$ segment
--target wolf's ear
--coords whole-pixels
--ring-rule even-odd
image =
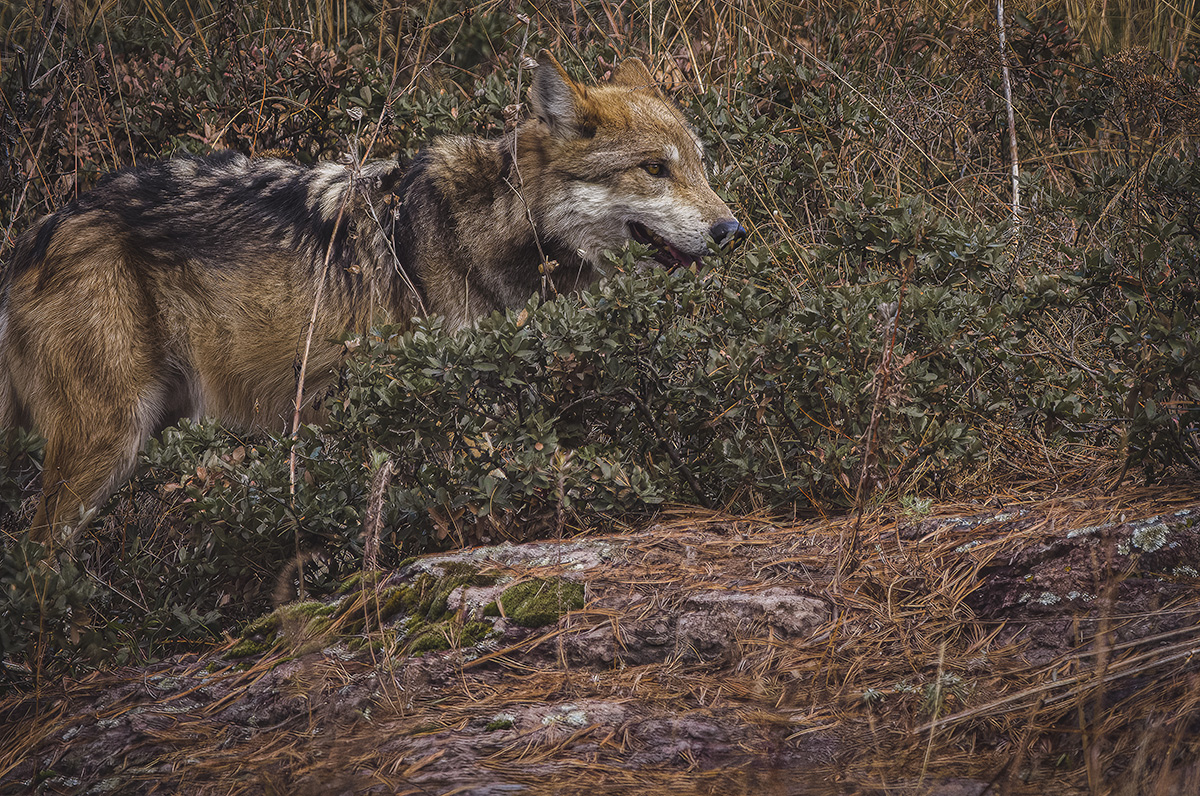
[[[539,55],[530,96],[530,102],[534,114],[548,126],[555,136],[572,136],[580,134],[583,120],[583,102],[586,97],[586,89],[573,82],[564,69],[548,50],[542,50]]]
[[[610,80],[612,84],[647,90],[659,94],[658,86],[653,77],[643,62],[637,58],[628,58],[621,63],[612,74]]]

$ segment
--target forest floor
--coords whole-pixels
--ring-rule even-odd
[[[550,794],[554,793],[785,794],[912,794],[974,796],[989,793],[1199,793],[1195,727],[1200,699],[1200,576],[1200,492],[1194,482],[1052,496],[1026,494],[969,503],[882,508],[854,516],[786,521],[677,509],[638,531],[430,555],[353,584],[337,600],[285,604],[224,646],[147,665],[94,672],[81,679],[46,682],[0,701],[0,794]],[[838,555],[850,548],[857,527],[859,556]]]

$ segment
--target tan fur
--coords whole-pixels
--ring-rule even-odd
[[[667,265],[686,265],[704,254],[709,234],[728,243],[746,234],[708,184],[698,142],[678,110],[662,96],[642,62],[627,60],[608,83],[586,87],[573,82],[555,60],[544,52],[530,93],[531,118],[501,140],[454,138],[438,140],[406,168],[379,160],[354,170],[330,163],[307,169],[274,159],[251,160],[232,154],[172,160],[118,173],[55,214],[43,219],[21,238],[0,287],[0,428],[26,424],[47,436],[43,498],[31,528],[35,540],[63,536],[128,477],[147,438],[181,418],[215,417],[237,428],[285,430],[291,421],[300,353],[319,286],[324,286],[304,394],[318,397],[335,379],[344,349],[337,340],[381,322],[402,322],[426,313],[442,314],[450,328],[460,328],[493,311],[522,305],[538,289],[548,294],[584,287],[596,277],[601,251],[620,248],[631,236],[655,246],[655,258]],[[320,419],[320,408],[310,401],[303,419]]]

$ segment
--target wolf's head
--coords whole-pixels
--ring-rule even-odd
[[[746,231],[708,184],[701,143],[677,108],[662,95],[645,65],[638,59],[625,60],[605,83],[587,87],[574,82],[548,51],[541,51],[529,101],[538,129],[536,139],[542,150],[538,167],[545,179],[538,192],[538,214],[544,231],[576,250],[587,262],[598,265],[602,251],[619,249],[632,239],[651,246],[655,260],[667,267],[691,266],[708,252],[708,239],[726,247],[746,238]]]

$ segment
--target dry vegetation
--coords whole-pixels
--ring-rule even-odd
[[[449,572],[469,561],[483,575],[451,600],[450,651],[413,655],[413,638],[380,607],[396,584],[415,580],[413,568],[343,598],[346,609],[319,630],[296,616],[270,649],[244,657],[234,641],[212,652],[45,686],[3,704],[9,731],[0,779],[17,792],[39,770],[49,793],[94,789],[114,775],[125,792],[248,793],[386,792],[447,793],[519,785],[531,793],[765,793],[1023,794],[1190,793],[1200,781],[1195,761],[1197,604],[1193,578],[1170,576],[1200,550],[1200,503],[1173,490],[1136,488],[1116,497],[1079,489],[1059,500],[1000,493],[990,502],[872,511],[864,520],[873,561],[836,584],[837,552],[854,517],[790,523],[680,509],[643,532],[426,559],[420,572]],[[586,582],[587,604],[548,626],[524,629],[508,621],[483,643],[456,643],[474,601],[494,580],[562,577]]]
[[[174,153],[228,148],[315,161],[350,151],[407,158],[436,133],[498,134],[521,101],[524,57],[547,45],[574,71],[600,77],[623,56],[641,55],[695,120],[713,158],[714,181],[753,233],[744,253],[713,265],[716,282],[636,281],[615,303],[643,313],[636,287],[676,291],[687,327],[737,364],[728,382],[674,380],[693,360],[663,358],[661,429],[597,432],[627,491],[598,497],[551,455],[520,459],[524,439],[483,427],[501,466],[543,477],[479,513],[472,451],[410,449],[374,433],[408,411],[356,405],[341,412],[330,436],[301,440],[309,483],[291,503],[248,500],[249,488],[286,485],[286,458],[246,455],[276,446],[201,426],[169,438],[55,573],[23,537],[36,485],[37,439],[12,435],[0,455],[2,701],[0,705],[0,792],[101,792],[109,776],[119,792],[244,793],[439,792],[504,783],[557,794],[566,780],[594,793],[1185,794],[1200,791],[1196,614],[1200,451],[1200,221],[1198,19],[1195,1],[1009,4],[1004,58],[992,5],[795,3],[487,2],[49,2],[18,0],[0,8],[0,269],[20,231],[116,167]],[[587,605],[540,629],[503,628],[486,641],[412,657],[413,634],[344,611],[308,640],[338,653],[296,649],[300,632],[246,658],[227,660],[246,624],[296,588],[330,599],[362,565],[361,515],[387,531],[372,554],[390,572],[412,553],[451,545],[630,530],[587,542],[621,552],[581,572],[552,555],[535,566],[486,563],[497,578],[569,577],[587,583]],[[679,614],[699,592],[758,593],[778,586],[814,598],[829,612],[802,636],[758,615],[733,623],[708,652],[678,641]],[[600,419],[622,374],[550,352],[527,383],[589,384]],[[383,339],[350,388],[379,377],[415,389],[415,370]],[[427,346],[495,362],[500,321],[473,342],[432,337]],[[446,506],[408,488],[432,459],[461,503]],[[583,724],[543,723],[538,711],[582,704]],[[359,594],[358,611],[384,586],[415,578],[411,567]],[[655,453],[669,436],[693,478]],[[367,503],[384,461],[394,490]],[[447,384],[426,405],[467,405]],[[1015,139],[1021,199],[1014,218],[1011,170]],[[663,350],[686,351],[694,338],[664,334]],[[666,621],[671,642],[654,648],[655,621]],[[616,653],[597,653],[595,634],[608,633]],[[513,714],[516,727],[487,729],[500,714]],[[607,340],[630,336],[618,313]],[[1013,127],[1000,73],[1008,65]],[[553,306],[530,324],[561,322]]]

